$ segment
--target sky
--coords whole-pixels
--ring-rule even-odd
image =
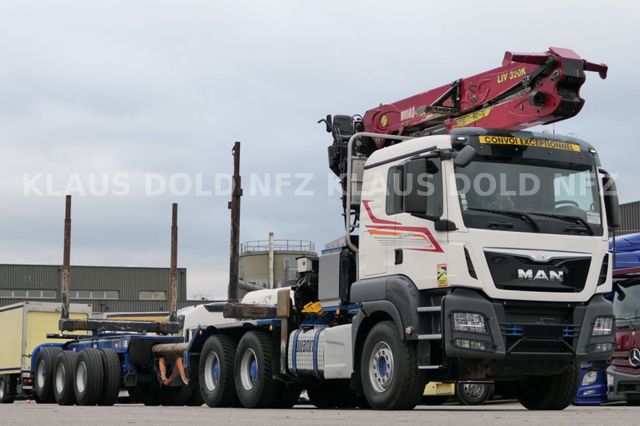
[[[179,202],[179,266],[188,268],[188,294],[220,299],[227,293],[229,244],[228,175],[232,170],[231,149],[235,140],[242,141],[241,168],[245,193],[242,202],[241,241],[266,239],[270,230],[279,238],[312,240],[318,248],[342,234],[339,197],[328,169],[326,148],[332,140],[317,121],[327,114],[363,114],[367,110],[500,65],[505,51],[545,51],[550,46],[569,47],[590,61],[609,64],[609,77],[605,80],[590,72],[580,94],[587,101],[580,115],[554,126],[557,133],[572,133],[597,147],[604,167],[617,176],[621,202],[640,200],[636,121],[640,116],[639,2],[538,1],[534,3],[459,1],[198,1],[58,1],[0,1],[0,263],[61,264],[65,192],[73,194],[73,265],[169,266],[170,203]]]

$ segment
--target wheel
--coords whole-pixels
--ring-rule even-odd
[[[76,399],[78,405],[86,406],[91,405],[96,405],[99,401],[102,395],[104,380],[104,371],[101,353],[98,349],[88,348],[80,351],[77,358],[74,385],[74,391]]]
[[[273,378],[272,363],[272,343],[269,335],[261,331],[249,331],[244,334],[238,345],[235,358],[234,368],[235,386],[239,401],[246,408],[260,408],[271,407],[275,403],[277,396],[278,383]]]
[[[74,390],[74,382],[76,362],[78,354],[72,351],[61,351],[56,358],[54,366],[54,383],[53,390],[55,401],[60,405],[74,405],[76,401]]]
[[[53,390],[54,363],[57,356],[63,349],[56,347],[44,347],[37,353],[34,386],[36,398],[39,403],[54,403],[55,401]]]
[[[105,406],[112,406],[117,401],[121,386],[121,380],[122,380],[120,359],[117,353],[112,349],[104,348],[99,350],[101,357],[103,368],[103,388],[98,401],[98,405]]]
[[[12,393],[10,388],[11,382],[11,378],[8,376],[0,376],[0,403],[4,404],[13,403],[15,399]]]
[[[234,363],[237,344],[235,340],[228,336],[220,335],[216,335],[208,338],[203,347],[200,357],[198,378],[200,393],[203,400],[210,407],[229,407],[237,404],[238,398],[234,381]]]
[[[579,383],[579,368],[575,365],[571,365],[559,374],[542,377],[531,377],[516,383],[516,394],[519,401],[524,407],[530,410],[561,410],[569,406],[575,397]]]
[[[422,404],[426,405],[435,406],[444,404],[449,398],[449,396],[441,395],[443,396],[424,396],[422,399]]]
[[[477,405],[484,404],[489,398],[492,392],[492,385],[485,383],[470,383],[460,382],[456,384],[456,397],[461,404],[468,405]]]
[[[389,410],[412,409],[421,401],[425,383],[424,375],[417,368],[416,343],[403,340],[392,321],[384,321],[377,324],[371,329],[364,342],[360,366],[360,372],[364,396],[372,408],[377,409]]]
[[[640,398],[630,398],[626,399],[626,404],[629,406],[640,406]]]
[[[300,386],[296,384],[290,384],[280,383],[278,392],[276,392],[277,396],[275,401],[273,405],[274,408],[291,408],[297,404],[300,398],[300,395],[302,390]]]

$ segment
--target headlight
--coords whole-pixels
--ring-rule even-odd
[[[587,386],[591,385],[596,382],[597,376],[597,372],[593,371],[588,371],[590,372],[585,373],[582,380],[582,386]]]
[[[483,315],[478,313],[473,313],[457,312],[453,314],[453,327],[455,331],[477,333],[486,334],[487,332]]]
[[[613,317],[597,317],[593,326],[592,335],[595,336],[599,336],[612,334],[613,321]]]

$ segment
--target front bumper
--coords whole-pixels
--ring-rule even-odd
[[[604,361],[610,358],[614,345],[614,335],[592,336],[593,324],[598,316],[613,316],[611,303],[598,294],[585,303],[554,303],[531,301],[490,301],[479,292],[469,289],[457,288],[443,298],[443,336],[446,355],[450,358],[485,360],[516,360],[521,359],[547,361]],[[453,327],[453,312],[468,312],[481,314],[484,318],[487,333],[483,334],[457,331]],[[482,343],[460,345],[466,341]]]
[[[640,374],[630,374],[617,371],[614,366],[609,366],[607,370],[607,380],[609,400],[615,401],[616,400],[623,400],[631,398],[640,398]]]

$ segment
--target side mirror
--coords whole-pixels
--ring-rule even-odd
[[[421,215],[425,215],[427,211],[428,199],[428,188],[426,180],[427,166],[428,159],[423,157],[410,160],[404,165],[404,184],[405,192],[403,198],[404,211],[410,214]]]
[[[454,165],[460,167],[466,167],[471,161],[475,156],[478,152],[472,146],[467,145],[462,149],[456,153],[454,160]]]
[[[612,229],[620,228],[622,224],[621,219],[619,203],[616,185],[615,181],[612,176],[605,172],[602,181],[606,218],[608,227]]]

